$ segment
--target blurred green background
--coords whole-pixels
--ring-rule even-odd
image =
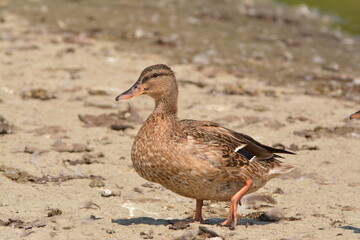
[[[358,35],[360,34],[360,0],[277,0],[280,2],[286,3],[292,5],[306,4],[308,6],[312,8],[317,8],[320,12],[333,15],[335,20],[334,25],[340,27],[342,30]]]

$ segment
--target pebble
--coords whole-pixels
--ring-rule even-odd
[[[25,99],[31,98],[36,99],[44,100],[48,100],[56,98],[55,94],[46,90],[47,89],[39,88],[35,88],[33,89],[27,89],[22,91],[21,94],[22,98]]]
[[[187,232],[186,230],[182,236],[177,239],[179,240],[191,240],[195,239],[195,238],[198,234],[198,230],[188,230]]]
[[[103,187],[105,186],[105,184],[102,180],[98,179],[93,179],[95,180],[92,180],[89,184],[90,187],[94,188],[95,187],[100,187],[98,188]]]
[[[104,188],[100,190],[100,192],[101,196],[105,197],[116,196],[121,196],[121,192],[120,190],[106,189],[104,189]]]
[[[143,193],[143,190],[137,187],[136,186],[133,190],[136,192],[141,193]]]
[[[13,127],[14,129],[13,125],[8,122],[4,117],[0,115],[0,134],[9,134],[13,132]]]
[[[61,215],[62,213],[62,211],[60,209],[56,208],[57,209],[53,209],[48,212],[47,216],[50,217],[58,215]]]

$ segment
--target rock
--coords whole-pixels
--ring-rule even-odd
[[[89,184],[89,186],[93,188],[96,187],[101,188],[99,187],[104,187],[105,185],[104,181],[103,181],[99,179],[96,179],[92,180]]]
[[[24,183],[28,181],[33,179],[33,176],[32,176],[26,172],[25,171],[21,171],[17,169],[13,168],[6,168],[4,172],[4,175],[10,179],[17,182],[22,183]]]
[[[137,187],[136,186],[133,190],[138,193],[141,193],[142,195],[143,191],[143,190]]]
[[[112,229],[106,229],[106,233],[111,234],[117,233],[116,232],[116,231]]]
[[[0,135],[5,134],[9,134],[13,132],[14,126],[7,121],[4,117],[0,115]]]
[[[106,197],[112,196],[112,191],[109,189],[101,189],[101,193],[100,191],[101,195],[101,196]]]
[[[44,220],[37,220],[33,222],[32,223],[33,226],[39,228],[47,226],[46,225],[46,221]]]
[[[270,222],[275,222],[285,218],[284,214],[277,209],[273,209],[267,213],[260,215],[258,218],[259,221]]]
[[[100,163],[99,161],[92,159],[81,159],[73,160],[67,159],[62,161],[64,162],[62,163],[68,163],[68,164],[73,166],[76,165],[81,164],[85,164],[89,165],[95,163]]]
[[[111,114],[102,114],[95,116],[97,115],[91,115],[87,114],[78,116],[81,121],[84,122],[86,127],[109,127],[112,125],[118,124],[119,125],[123,125],[124,123],[125,117],[126,119],[125,114],[119,113],[118,114],[114,113],[109,113]]]
[[[27,146],[24,148],[24,152],[27,153],[33,154],[36,153],[40,154],[43,153],[48,152],[48,150],[41,149],[37,147],[33,146]]]
[[[293,123],[297,120],[302,122],[307,121],[311,123],[312,123],[314,122],[310,119],[306,117],[300,116],[297,117],[289,116],[286,118],[286,121],[290,122],[288,123]]]
[[[117,107],[117,105],[115,104],[106,103],[94,102],[85,101],[84,104],[84,106],[89,107],[94,107],[104,109],[116,109]]]
[[[72,153],[85,152],[93,151],[93,149],[89,146],[85,144],[78,143],[74,143],[71,145],[68,144],[61,141],[57,141],[52,145],[52,149],[59,152],[68,152]]]
[[[273,193],[278,194],[284,194],[284,191],[280,188],[276,188],[273,192]]]
[[[103,88],[90,88],[92,89],[88,89],[88,93],[89,95],[98,96],[110,96],[118,93],[119,91],[117,89]]]
[[[191,226],[188,224],[190,223],[182,221],[178,221],[173,224],[174,225],[169,226],[169,229],[176,230],[185,229]]]
[[[134,129],[134,127],[130,125],[124,124],[113,124],[109,127],[113,130],[118,131],[123,131],[127,129],[127,128]]]
[[[202,238],[207,238],[220,237],[217,233],[203,226],[199,226],[199,231],[198,236]]]
[[[61,133],[66,133],[67,131],[68,130],[64,129],[60,126],[52,125],[54,126],[46,126],[32,130],[31,132],[32,132],[36,135],[49,135],[53,136],[58,134]]]
[[[248,95],[248,93],[245,89],[240,86],[236,85],[227,85],[224,90],[224,94],[233,95]]]
[[[120,190],[108,189],[101,189],[100,192],[101,196],[105,197],[116,196],[121,196],[121,192]]]
[[[103,177],[99,176],[89,175],[91,176],[77,175],[63,175],[61,174],[57,177],[52,176],[48,175],[45,175],[41,177],[38,177],[30,174],[25,171],[21,171],[21,170],[9,167],[3,166],[5,165],[0,165],[0,172],[4,172],[4,176],[8,177],[10,179],[19,183],[27,183],[44,184],[48,182],[57,182],[57,183],[66,181],[74,179],[95,179],[99,180],[100,179],[104,179]]]
[[[299,146],[293,143],[291,145],[290,143],[289,150],[294,151],[299,151]]]
[[[259,221],[270,222],[275,222],[283,220],[292,221],[296,221],[301,220],[301,218],[291,217],[285,217],[283,213],[278,209],[274,208],[276,209],[271,209],[269,212],[261,214],[258,218]]]
[[[99,158],[103,158],[104,156],[104,154],[102,152],[92,153],[87,152],[83,154],[82,157],[82,159],[86,162],[84,163],[88,163],[85,161],[91,161],[95,160]]]
[[[198,234],[198,230],[189,230],[185,231],[183,235],[175,239],[176,240],[192,240],[196,239],[196,237]]]
[[[4,221],[0,219],[0,226],[7,226],[7,222]]]
[[[334,222],[333,220],[330,224],[331,227],[338,228],[344,225],[346,223],[344,221],[336,220]]]
[[[156,186],[152,183],[148,182],[141,185],[143,187],[149,188],[153,188]]]
[[[70,150],[68,151],[71,152],[88,152],[94,150],[91,147],[85,144],[75,143],[73,143]]]
[[[301,150],[319,150],[319,148],[320,147],[316,146],[302,145],[301,148]]]
[[[153,239],[153,235],[152,237],[153,233],[152,231],[148,232],[150,233],[140,232],[140,236],[144,239]]]
[[[286,149],[285,145],[284,145],[281,143],[276,143],[271,146],[274,148],[276,148],[284,150]]]
[[[46,100],[55,99],[56,97],[56,95],[54,93],[50,92],[43,88],[36,88],[32,89],[27,89],[22,91],[21,94],[22,98],[24,99],[28,99],[30,98],[35,99]]]
[[[48,217],[52,217],[57,215],[61,215],[62,213],[62,211],[60,209],[56,208],[57,209],[53,209],[49,211],[47,215]]]
[[[313,139],[325,136],[337,136],[335,135],[342,136],[352,136],[352,134],[356,134],[360,133],[360,128],[358,128],[350,126],[338,126],[330,128],[326,127],[318,126],[313,129],[307,130],[294,131],[294,135],[300,136],[309,139]]]

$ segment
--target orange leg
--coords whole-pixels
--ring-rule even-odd
[[[227,218],[224,222],[219,225],[224,226],[229,226],[230,230],[234,230],[236,225],[237,225],[237,208],[240,200],[248,191],[251,188],[253,181],[254,180],[250,179],[245,181],[245,186],[238,191],[231,199],[230,208],[229,213]]]
[[[196,199],[196,206],[195,219],[177,220],[170,220],[169,222],[174,225],[179,225],[188,224],[193,222],[197,222],[204,223],[204,219],[202,218],[202,214],[203,200],[200,200]]]
[[[204,221],[203,217],[202,216],[202,210],[203,204],[203,200],[200,200],[196,199],[196,206],[195,221],[198,222],[203,223]]]

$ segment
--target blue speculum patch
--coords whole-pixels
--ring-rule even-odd
[[[251,160],[255,155],[252,154],[247,151],[243,148],[238,150],[235,152],[239,153],[244,156],[249,160]]]

